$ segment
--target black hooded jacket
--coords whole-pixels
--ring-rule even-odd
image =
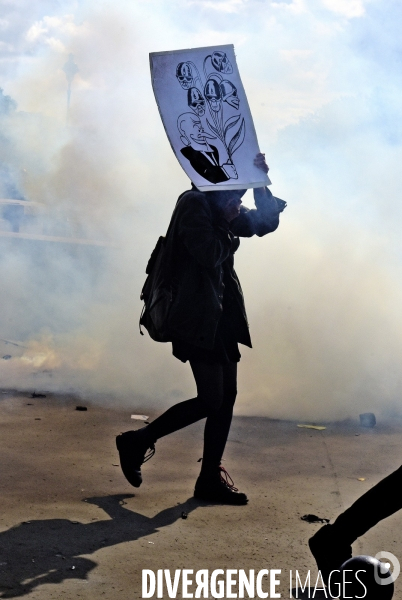
[[[267,187],[254,190],[255,209],[250,210],[242,206],[238,217],[230,223],[223,219],[218,207],[212,199],[212,194],[204,193],[194,190],[184,192],[179,198],[172,216],[166,240],[166,251],[171,269],[173,294],[173,299],[169,315],[169,329],[172,339],[179,339],[206,349],[213,349],[218,322],[221,315],[223,294],[230,294],[232,302],[236,303],[238,308],[233,326],[238,342],[251,347],[251,342],[241,286],[234,269],[234,253],[240,245],[239,237],[263,236],[275,230],[279,223],[279,213],[283,210],[284,202],[274,197]],[[230,282],[230,290],[225,290],[223,282],[225,269],[227,270],[225,280]]]

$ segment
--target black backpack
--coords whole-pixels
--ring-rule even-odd
[[[160,342],[168,342],[172,340],[168,325],[170,311],[173,301],[173,282],[174,258],[177,250],[176,243],[171,237],[177,220],[177,206],[182,197],[189,192],[186,191],[179,196],[167,231],[165,236],[160,236],[147,264],[146,271],[147,277],[142,290],[140,298],[145,302],[140,316],[140,332],[143,336],[141,326],[144,326],[153,340]]]
[[[140,298],[145,302],[140,316],[140,332],[143,336],[141,326],[144,326],[153,340],[160,342],[166,342],[171,341],[168,328],[168,318],[173,299],[169,261],[167,257],[166,246],[166,241],[167,237],[160,236],[147,264],[146,271],[147,277],[141,292]]]

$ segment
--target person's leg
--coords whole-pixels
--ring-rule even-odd
[[[393,514],[402,508],[402,466],[382,480],[352,504],[345,512],[338,516],[333,525],[333,530],[350,544],[382,520]]]
[[[136,431],[128,431],[116,437],[116,443],[119,453],[122,471],[129,483],[135,487],[139,487],[142,483],[141,466],[148,458],[147,453],[148,449],[152,448],[149,458],[153,455],[155,441],[160,438],[191,424],[207,416],[209,412],[218,409],[222,403],[223,397],[223,383],[222,366],[217,364],[211,365],[203,363],[190,363],[197,386],[197,397],[177,404],[167,410],[148,426]]]
[[[202,472],[214,470],[220,465],[226,444],[231,424],[233,413],[233,408],[237,394],[237,363],[231,363],[222,366],[223,392],[223,398],[220,407],[210,412],[206,421],[204,433],[204,447],[202,463]]]
[[[214,413],[222,405],[224,392],[222,366],[217,364],[194,363],[190,362],[191,367],[197,387],[197,397],[192,399],[181,402],[170,408],[157,418],[148,426],[144,430],[152,442],[171,433],[207,417],[210,413]]]
[[[386,478],[385,478],[363,495],[345,511],[337,517],[333,524],[323,526],[309,541],[310,549],[326,582],[330,572],[338,569],[346,560],[352,556],[351,544],[379,522],[402,508],[402,466]]]
[[[237,362],[222,366],[223,388],[223,397],[221,405],[208,414],[204,434],[204,448],[201,471],[195,486],[194,496],[200,499],[208,501],[239,505],[247,504],[247,496],[243,493],[239,493],[226,471],[220,465],[230,429],[237,392]]]

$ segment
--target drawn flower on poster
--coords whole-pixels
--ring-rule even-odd
[[[195,171],[211,183],[220,183],[238,177],[233,155],[244,142],[246,130],[245,121],[240,112],[233,114],[233,110],[239,111],[240,101],[236,87],[228,77],[234,70],[225,52],[221,51],[215,51],[205,57],[203,63],[204,78],[202,78],[195,64],[190,61],[178,63],[176,70],[176,77],[180,85],[187,93],[187,105],[193,112],[183,113],[178,117],[177,125],[181,140],[184,146],[181,150],[182,155],[188,160]],[[219,150],[210,140],[219,140],[226,152],[227,156],[221,159]],[[201,117],[205,117],[205,125],[201,121]]]

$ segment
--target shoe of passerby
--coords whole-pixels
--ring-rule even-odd
[[[352,557],[352,550],[351,545],[344,541],[340,535],[334,529],[334,525],[326,524],[315,533],[309,540],[309,544],[310,550],[316,561],[318,569],[321,573],[324,583],[328,586],[328,580],[331,572],[338,570],[344,562]]]

